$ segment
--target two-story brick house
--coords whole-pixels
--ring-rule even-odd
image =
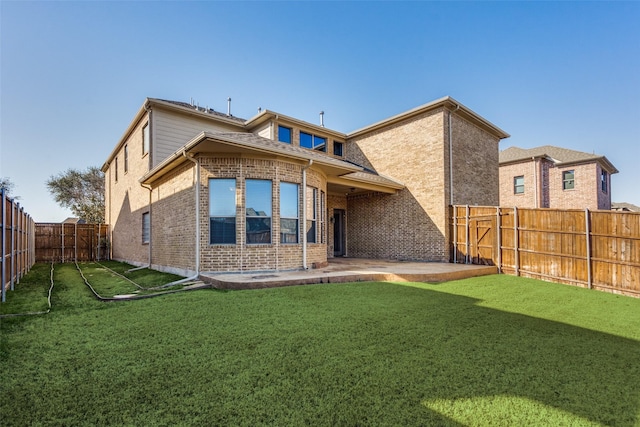
[[[587,209],[611,209],[611,175],[619,172],[605,156],[592,154],[548,145],[529,149],[510,147],[500,152],[500,205],[528,208]]]
[[[324,265],[331,256],[346,256],[404,260],[447,261],[449,257],[448,205],[453,204],[498,204],[498,142],[509,135],[448,96],[347,134],[267,110],[247,120],[186,103],[147,98],[103,166],[106,183],[106,218],[111,227],[112,258],[186,275],[218,271],[249,271],[298,269]]]

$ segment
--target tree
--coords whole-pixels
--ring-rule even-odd
[[[104,223],[104,175],[100,169],[96,167],[89,167],[84,171],[71,169],[50,178],[46,183],[49,190],[56,202],[62,206],[71,210],[73,214],[89,223]]]
[[[10,178],[6,177],[1,177],[0,180],[0,190],[4,190],[6,196],[10,196],[14,189],[15,185],[11,180]]]

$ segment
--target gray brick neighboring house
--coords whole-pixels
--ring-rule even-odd
[[[346,134],[265,109],[247,120],[186,103],[147,98],[102,167],[106,186],[106,220],[110,224],[112,258],[184,275],[220,271],[263,271],[311,268],[325,265],[330,257],[343,256],[401,260],[449,261],[448,205],[452,204],[497,205],[499,199],[498,142],[510,135],[448,96]]]
[[[529,149],[511,147],[500,152],[500,205],[530,208],[538,208],[611,210],[611,175],[619,172],[605,156],[603,156],[547,145]]]

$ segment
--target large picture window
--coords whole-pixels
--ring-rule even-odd
[[[280,242],[284,244],[290,243],[293,244],[298,242],[299,200],[299,193],[298,184],[282,182],[280,184]]]
[[[268,180],[262,180],[246,179],[246,198],[245,202],[246,208],[246,244],[266,244],[271,243],[272,191],[272,182]]]
[[[313,149],[319,151],[326,152],[326,142],[327,142],[326,138],[320,137],[316,135],[312,135],[304,132],[300,132],[300,146],[304,148]]]
[[[307,243],[316,243],[316,232],[317,214],[316,210],[317,202],[317,189],[312,187],[306,187],[306,225]]]
[[[563,190],[574,189],[575,185],[575,177],[574,170],[569,170],[571,171],[564,171],[563,174]]]
[[[236,179],[209,179],[209,186],[210,244],[236,244]]]

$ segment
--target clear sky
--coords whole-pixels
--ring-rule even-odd
[[[501,150],[513,145],[526,148],[549,144],[606,156],[621,172],[612,177],[612,201],[640,204],[640,2],[165,2],[0,2],[0,176],[12,179],[19,201],[37,222],[60,221],[72,214],[58,207],[46,189],[46,179],[67,169],[102,165],[147,96],[196,103],[225,112],[227,96],[232,98],[232,114],[248,119],[261,107],[317,124],[322,109],[326,126],[345,133],[444,96],[450,95],[513,136],[501,142]]]

